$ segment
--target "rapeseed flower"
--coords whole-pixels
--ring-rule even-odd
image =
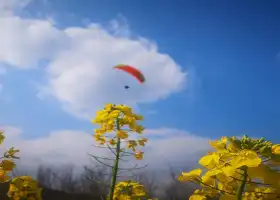
[[[21,177],[17,177],[11,181],[8,193],[7,196],[13,200],[19,200],[23,199],[32,200],[42,200],[42,196],[41,195],[42,190],[43,189],[39,188],[38,184],[32,177],[28,176],[19,176]]]
[[[201,200],[220,196],[218,200],[273,200],[280,197],[280,172],[274,169],[280,168],[280,145],[278,144],[273,145],[270,141],[266,141],[262,138],[257,140],[245,136],[240,139],[234,137],[228,138],[223,136],[220,140],[214,141],[210,141],[209,144],[216,150],[213,152],[209,152],[199,160],[199,164],[203,167],[205,171],[204,175],[202,175],[202,169],[195,169],[189,172],[183,172],[178,178],[178,180],[184,182],[188,181],[192,182],[196,182],[203,188],[200,190],[196,190],[189,199],[194,200]]]
[[[97,111],[95,119],[92,120],[93,123],[99,125],[99,128],[94,130],[94,138],[97,143],[101,145],[107,144],[113,146],[115,146],[118,142],[127,142],[126,148],[131,150],[135,152],[138,145],[141,146],[145,146],[145,143],[148,141],[147,138],[142,138],[134,140],[129,138],[131,133],[136,132],[134,133],[143,134],[144,127],[138,124],[138,120],[139,121],[143,120],[143,116],[139,115],[133,113],[131,108],[125,105],[106,104],[103,110]],[[135,153],[134,156],[137,159],[142,159],[143,155],[143,151],[142,153]],[[115,132],[115,135],[110,133]]]

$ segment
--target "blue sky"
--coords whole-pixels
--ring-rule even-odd
[[[65,0],[50,0],[46,3],[33,2],[20,14],[25,18],[38,16],[39,11],[45,16],[53,17],[58,27],[63,28],[71,26],[83,26],[88,22],[104,24],[115,18],[126,20],[132,33],[150,39],[157,43],[159,52],[169,54],[189,75],[187,82],[188,87],[180,92],[169,95],[166,99],[139,105],[145,116],[145,125],[150,128],[169,127],[187,131],[202,136],[214,138],[224,135],[240,135],[244,133],[259,137],[263,136],[271,140],[280,141],[280,103],[280,78],[280,62],[276,58],[280,50],[279,1],[246,1],[217,1],[213,2],[199,1],[137,1],[120,0],[111,1],[107,0],[93,1]],[[8,124],[20,127],[25,131],[24,136],[28,138],[39,137],[53,130],[66,129],[76,129],[89,131],[93,128],[88,121],[77,118],[65,112],[57,101],[53,99],[42,101],[36,97],[36,82],[44,81],[44,67],[41,63],[41,68],[34,71],[19,71],[15,69],[8,69],[6,74],[1,76],[3,87],[2,95],[1,112],[0,119],[2,124]],[[149,116],[148,111],[157,111]]]

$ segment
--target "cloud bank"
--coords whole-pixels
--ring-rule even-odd
[[[42,69],[42,61],[48,64],[44,67],[44,77],[39,85],[38,97],[42,99],[49,98],[55,98],[61,105],[64,110],[77,117],[86,118],[92,117],[96,110],[98,108],[109,102],[127,104],[133,106],[137,103],[142,103],[153,102],[168,97],[173,93],[184,89],[187,78],[187,72],[182,71],[181,66],[174,61],[169,55],[160,52],[155,42],[139,36],[135,37],[129,28],[128,24],[113,20],[107,26],[97,23],[92,23],[85,27],[67,27],[63,29],[58,29],[52,21],[45,19],[38,19],[22,18],[12,14],[12,10],[19,7],[22,8],[30,1],[8,1],[4,0],[0,5],[0,10],[10,11],[9,15],[0,16],[0,26],[1,30],[0,43],[0,64],[20,69]],[[117,71],[112,69],[113,66],[122,63],[131,65],[140,69],[145,75],[147,80],[144,84],[140,84],[133,78],[123,72]],[[128,91],[124,89],[125,84],[131,87]]]
[[[85,165],[91,165],[92,161],[88,153],[100,156],[109,156],[110,154],[109,150],[94,147],[94,140],[91,134],[81,131],[66,130],[54,131],[47,136],[36,139],[25,139],[21,137],[22,130],[18,128],[10,126],[1,127],[7,137],[4,143],[4,149],[13,146],[21,150],[20,155],[21,158],[19,162],[20,166],[30,169],[36,169],[39,165],[52,166],[74,165],[79,168]],[[144,134],[150,140],[144,150],[145,156],[143,161],[135,161],[132,163],[142,165],[148,164],[150,169],[167,169],[169,165],[176,167],[183,167],[194,163],[198,159],[200,155],[205,153],[209,149],[208,138],[204,138],[175,129],[161,128],[163,129],[154,129],[146,130]],[[131,160],[135,160],[132,157]]]

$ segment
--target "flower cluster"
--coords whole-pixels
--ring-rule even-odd
[[[92,122],[99,125],[100,127],[94,130],[94,137],[97,143],[101,145],[108,144],[106,145],[115,146],[122,141],[127,143],[126,147],[134,152],[134,157],[140,161],[143,157],[143,152],[136,150],[137,146],[144,146],[148,139],[142,138],[136,140],[129,138],[129,133],[132,132],[138,133],[140,135],[143,133],[144,127],[138,124],[137,122],[143,120],[142,116],[133,113],[130,107],[122,105],[107,104],[104,109],[97,112],[96,117]],[[109,134],[114,133],[116,134]]]
[[[11,181],[8,193],[8,197],[13,200],[23,200],[21,199],[30,200],[42,200],[41,194],[42,190],[38,185],[36,181],[29,176],[21,176],[16,178]]]
[[[19,150],[15,149],[13,147],[11,148],[5,152],[3,157],[0,157],[0,183],[2,183],[6,182],[10,180],[10,178],[8,175],[15,167],[16,166],[13,160],[13,159],[17,159],[20,158],[15,155],[15,154],[19,152]],[[2,144],[5,138],[5,137],[2,131],[0,131],[0,145]]]
[[[200,190],[196,190],[190,198],[192,200],[201,200],[220,196],[220,200],[234,200],[238,199],[247,200],[254,200],[261,199],[270,200],[279,198],[280,194],[280,173],[275,168],[280,167],[280,145],[274,145],[270,142],[266,141],[262,138],[258,140],[252,139],[245,135],[243,138],[239,139],[232,137],[231,138],[223,137],[218,141],[210,141],[210,145],[217,151],[210,152],[199,160],[199,164],[203,166],[203,169],[195,169],[189,172],[183,172],[178,178],[179,181],[186,182],[186,181],[195,182],[201,185],[202,189]],[[205,172],[202,176],[203,170]]]
[[[123,182],[119,182],[116,186],[114,192],[113,199],[116,200],[140,200],[144,198],[142,197],[146,197],[146,194],[144,186],[139,184],[140,183],[129,181],[125,181]]]

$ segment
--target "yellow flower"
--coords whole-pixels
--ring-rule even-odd
[[[193,181],[197,181],[201,179],[200,176],[202,172],[202,169],[195,169],[189,172],[182,172],[182,176],[181,174],[178,178],[178,180],[182,182]]]
[[[121,111],[119,110],[114,110],[109,114],[109,118],[113,119],[114,120],[119,117],[119,116],[121,113]]]
[[[145,143],[149,140],[147,138],[143,138],[138,140],[138,144],[142,146],[145,146]]]
[[[255,188],[249,192],[245,192],[242,199],[247,200],[264,200],[262,199],[268,200],[272,200],[277,199],[279,194],[277,194],[277,192],[274,188],[264,187],[260,186],[260,187]]]
[[[210,169],[218,165],[220,160],[220,155],[214,152],[212,153],[207,153],[209,154],[204,156],[199,160],[199,164],[209,169]]]
[[[9,160],[2,160],[0,164],[0,166],[4,171],[8,172],[9,171],[13,171],[11,170],[15,167],[15,163],[13,161]]]
[[[142,115],[134,115],[135,120],[143,120],[144,119]]]
[[[216,182],[215,178],[211,177],[213,176],[208,176],[210,175],[206,173],[205,175],[201,177],[201,182],[203,183],[202,186],[205,184],[206,185],[210,186],[211,187],[215,187],[216,186]]]
[[[136,121],[141,120],[144,118],[140,115],[133,114],[131,108],[125,105],[119,105],[107,104],[104,109],[97,112],[95,119],[91,121],[94,123],[98,124],[107,132],[109,132],[115,129],[118,129],[125,125],[128,125],[131,130],[137,132],[137,133],[141,133],[144,129],[142,126],[138,125]]]
[[[273,200],[280,196],[280,174],[277,170],[280,165],[280,144],[273,145],[272,142],[260,140],[253,140],[245,136],[241,141],[233,137],[229,140],[229,144],[227,144],[227,138],[223,137],[220,141],[211,141],[210,145],[216,149],[216,152],[210,153],[200,159],[199,163],[209,170],[201,177],[200,177],[202,169],[196,169],[188,173],[183,173],[178,179],[181,181],[186,181],[197,182],[200,184],[201,190],[196,190],[190,198],[190,199],[195,200],[206,199],[220,196],[219,200],[236,200],[236,194],[240,186],[240,182],[244,177],[244,169],[247,169],[247,177],[245,187],[242,193],[242,200]],[[266,153],[264,153],[259,149],[266,148]],[[271,161],[273,161],[274,165],[271,165]]]
[[[129,140],[128,143],[127,147],[133,149],[131,150],[135,151],[135,146],[136,148],[137,144],[135,140]]]
[[[224,165],[226,166],[221,167],[221,171],[227,176],[229,177],[234,175],[235,174],[237,170],[235,166],[228,165]]]
[[[226,148],[227,141],[227,137],[222,137],[221,140],[213,141],[209,141],[209,143],[214,149],[218,150],[222,150]]]
[[[37,182],[29,176],[21,176],[16,178],[11,181],[8,193],[8,196],[12,199],[17,200],[23,199],[38,200],[42,200],[41,194],[42,190],[43,189],[39,188]]]
[[[219,174],[223,173],[222,170],[215,168],[210,170],[209,170],[203,175],[206,177],[214,177],[218,175]]]
[[[279,172],[275,171],[268,166],[264,164],[261,164],[257,167],[248,168],[248,174],[252,179],[256,179],[260,180],[265,183],[279,189],[280,185],[280,176]]]
[[[95,141],[103,146],[106,142],[110,145],[116,145],[116,138],[121,139],[121,142],[125,142],[122,140],[127,139],[124,141],[128,143],[126,148],[136,151],[137,144],[144,146],[148,139],[129,140],[129,132],[135,132],[141,134],[145,128],[143,126],[139,125],[137,121],[144,119],[141,115],[137,115],[133,113],[131,108],[125,105],[106,104],[103,110],[97,111],[95,119],[91,122],[98,124],[98,128],[94,130],[94,137]],[[116,133],[112,137],[106,134],[113,131]]]
[[[139,151],[137,152],[135,152],[134,157],[138,160],[142,160],[143,158],[143,152]]]
[[[128,138],[128,133],[122,130],[118,130],[120,131],[117,131],[116,136],[121,139],[125,139]]]
[[[92,119],[92,123],[101,124],[105,121],[106,121],[107,116],[108,118],[108,113],[106,110],[104,113],[104,110],[100,110],[102,111],[97,111],[96,113],[96,117],[93,121]]]
[[[116,145],[116,141],[114,139],[110,139],[108,142],[109,144],[113,146]]]
[[[239,148],[233,143],[229,143],[227,146],[227,150],[233,153],[235,153],[239,151]]]
[[[110,104],[106,104],[104,110],[108,112],[112,110],[115,106],[116,105]]]
[[[135,130],[137,126],[136,120],[133,118],[129,117],[127,121],[127,124],[131,130],[135,131]]]
[[[232,166],[236,168],[238,168],[242,166],[252,167],[256,167],[261,164],[262,160],[259,157],[256,152],[251,150],[245,150],[247,149],[240,151],[236,156],[232,158],[231,163]]]
[[[266,178],[268,178],[272,171],[269,167],[263,164],[260,164],[260,165],[256,167],[248,168],[247,172],[248,172],[249,177],[251,177],[252,179],[256,179],[255,178],[260,180],[265,181]]]
[[[99,128],[101,129],[96,129],[95,128],[94,133],[100,135],[104,135],[106,133],[106,129]]]
[[[207,200],[207,197],[204,195],[198,194],[194,194],[190,196],[189,200]]]
[[[112,132],[112,131],[114,128],[114,124],[111,123],[111,121],[107,121],[109,122],[103,123],[101,125],[101,129],[105,131],[106,132]]]
[[[115,108],[119,110],[125,115],[129,117],[133,116],[132,109],[129,107],[125,105],[116,105]]]
[[[115,122],[114,119],[111,119],[109,118],[106,125],[109,126],[113,126]]]
[[[203,192],[205,191],[196,189],[193,194],[193,195],[190,196],[189,200],[207,200],[206,194],[207,196],[207,194]]]
[[[6,175],[6,173],[0,166],[0,183],[4,183],[10,180],[10,177]]]
[[[141,134],[144,130],[144,127],[140,125],[134,126],[134,129],[133,130],[137,133]]]
[[[97,142],[102,145],[106,143],[106,137],[104,136],[102,136],[98,134],[94,134],[94,137],[96,141]]]
[[[114,192],[113,199],[116,200],[139,200],[146,196],[146,194],[144,186],[139,184],[140,183],[129,181],[125,181],[123,182],[119,182],[116,186]]]
[[[280,144],[275,144],[277,145],[273,145],[271,149],[272,149],[272,153],[278,155],[280,155]]]
[[[222,195],[219,199],[220,200],[237,200],[236,196],[235,195],[231,195],[226,194]],[[243,197],[242,200],[244,199]],[[256,200],[257,200],[257,199],[256,198]]]

